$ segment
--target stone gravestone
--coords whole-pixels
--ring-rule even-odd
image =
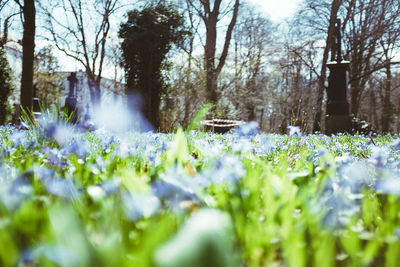
[[[71,119],[73,123],[77,123],[78,119],[78,115],[77,102],[75,86],[77,81],[76,72],[71,72],[70,76],[67,78],[69,82],[69,93],[67,98],[66,99],[64,109],[69,117],[70,116],[72,115]]]
[[[33,108],[33,114],[35,118],[39,118],[41,116],[41,112],[40,99],[41,98],[37,97],[37,90],[38,92],[37,84],[34,84],[33,87],[33,96],[34,96],[32,100]]]
[[[346,132],[350,132],[351,128],[351,118],[349,115],[349,105],[347,99],[347,78],[346,73],[350,62],[342,59],[341,45],[340,20],[336,18],[331,51],[331,61],[327,65],[330,71],[328,80],[327,99],[326,133],[327,135]]]

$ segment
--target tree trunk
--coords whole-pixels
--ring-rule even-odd
[[[378,107],[377,109],[376,96],[374,90],[370,90],[369,93],[369,106],[370,104],[369,113],[370,113],[369,116],[370,120],[374,125],[378,127],[379,125],[378,126],[379,121],[377,113]]]
[[[33,86],[33,73],[34,59],[35,37],[35,17],[36,13],[34,0],[24,0],[23,13],[24,20],[23,47],[22,70],[21,86],[20,103],[22,107],[26,110],[32,110]]]
[[[100,89],[101,85],[101,79],[100,81],[96,80],[93,80],[88,74],[88,83],[90,94],[91,104],[94,105],[100,105],[101,103],[101,93]]]
[[[218,101],[217,87],[217,83],[218,77],[225,62],[228,52],[234,26],[235,26],[239,8],[239,0],[236,0],[234,5],[232,17],[225,36],[225,40],[222,52],[217,67],[215,62],[216,52],[217,30],[217,22],[219,21],[220,9],[221,0],[214,1],[213,11],[210,8],[210,0],[206,1],[201,1],[204,8],[204,15],[201,15],[206,27],[205,59],[206,81],[206,97],[209,102],[214,103]]]
[[[350,105],[350,113],[355,117],[359,116],[358,115],[359,97],[359,90],[360,92],[359,86],[360,88],[358,81],[356,81],[351,83],[351,90],[350,94],[351,98]]]
[[[212,103],[216,103],[218,99],[217,98],[216,87],[217,89],[217,79],[215,67],[215,63],[216,45],[217,33],[216,24],[218,18],[214,16],[215,17],[210,17],[207,21],[207,29],[205,49],[205,57],[206,79],[206,99]]]
[[[382,131],[385,132],[389,132],[390,130],[390,125],[392,121],[392,113],[391,92],[391,87],[392,81],[391,83],[392,77],[390,61],[386,66],[386,79],[384,87],[383,102],[383,109],[381,122],[382,124]]]

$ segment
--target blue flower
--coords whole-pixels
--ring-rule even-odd
[[[80,193],[78,189],[72,181],[68,179],[58,178],[50,178],[46,179],[41,179],[41,180],[45,187],[47,192],[53,195],[59,196],[65,198],[69,200],[75,200],[79,197]]]
[[[375,187],[374,187],[377,192],[383,194],[388,194],[395,195],[400,197],[400,177],[392,177],[390,178],[382,179],[376,182]]]
[[[99,186],[103,189],[107,196],[113,194],[119,190],[121,185],[121,181],[119,180],[113,179],[109,179],[99,184]]]
[[[66,155],[75,154],[80,158],[82,159],[86,158],[87,155],[89,151],[89,149],[91,145],[88,141],[84,140],[79,140],[73,139],[71,143],[67,146],[62,149],[61,152],[61,153]]]
[[[47,154],[48,162],[51,164],[57,167],[61,168],[61,167],[66,165],[67,164],[61,152],[58,148],[52,148],[46,147],[42,149],[42,154],[43,152],[46,156]]]
[[[383,168],[385,166],[390,155],[388,148],[384,147],[373,147],[372,146],[371,151],[370,161],[374,163],[375,167],[379,169]]]
[[[59,245],[42,245],[26,251],[22,254],[20,261],[24,266],[29,265],[27,266],[34,265],[42,257],[46,258],[59,266],[75,266],[79,265],[79,259],[77,254],[72,250],[67,247]]]
[[[15,131],[9,136],[9,140],[11,140],[14,147],[23,146],[24,148],[28,148],[32,147],[32,142],[30,139],[29,132],[27,131]]]
[[[135,221],[139,220],[143,218],[148,218],[152,216],[161,208],[161,204],[158,198],[150,193],[137,193],[133,194],[125,192],[122,196],[122,200],[124,204],[124,212],[126,217],[130,220]]]
[[[400,149],[400,138],[399,138],[395,140],[390,143],[391,147],[392,146],[395,151],[399,151]]]
[[[258,135],[256,139],[255,153],[260,156],[264,156],[269,154],[275,150],[277,146],[276,145],[276,140],[274,141],[271,136],[269,136],[264,134],[262,135]]]
[[[247,138],[239,138],[239,139],[233,142],[232,142],[231,146],[232,148],[232,152],[237,153],[247,153],[252,152],[254,147],[253,146],[252,142]]]
[[[301,136],[301,132],[300,127],[296,126],[287,126],[287,127],[289,131],[289,136]]]
[[[25,178],[21,177],[15,179],[4,173],[2,173],[0,179],[0,201],[10,210],[14,210],[18,209],[21,204],[27,199],[33,195],[33,189],[30,183],[27,182]]]
[[[246,123],[239,126],[234,129],[234,134],[235,134],[241,137],[245,137],[252,138],[258,134],[261,133],[258,122],[254,121],[252,121],[247,123]]]
[[[336,175],[327,181],[324,192],[322,194],[318,199],[318,203],[316,204],[318,212],[325,212],[324,220],[323,221],[326,226],[336,228],[345,227],[350,221],[352,216],[359,214],[361,207],[361,199],[365,196],[362,192],[362,188],[372,188],[376,179],[374,170],[376,169],[365,161],[358,161],[352,157],[344,157],[347,159],[343,161],[337,161],[339,165]]]
[[[235,185],[239,179],[243,177],[246,173],[246,170],[239,156],[228,154],[224,154],[217,158],[216,158],[210,163],[209,167],[205,168],[200,174],[203,178],[201,179],[204,186],[207,186],[212,183],[219,184],[226,184],[230,186]]]
[[[338,228],[345,227],[350,221],[351,217],[359,213],[361,208],[359,202],[363,195],[361,194],[355,194],[352,192],[350,187],[342,187],[335,183],[332,183],[326,187],[331,189],[325,191],[323,195],[318,200],[318,202],[315,207],[317,207],[316,211],[319,213],[323,212],[324,214],[323,222],[326,227],[334,228]]]
[[[200,187],[196,182],[196,181],[193,177],[189,177],[185,174],[183,168],[176,166],[172,168],[168,169],[165,173],[161,174],[158,180],[152,184],[153,191],[156,196],[162,198],[173,201],[173,202],[185,200],[198,200],[196,193]]]

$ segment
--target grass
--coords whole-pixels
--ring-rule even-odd
[[[137,133],[112,135],[102,130],[81,133],[69,124],[49,120],[30,130],[22,130],[9,126],[0,128],[0,266],[305,266],[396,266],[400,259],[400,203],[399,140],[397,136],[383,136],[373,137],[342,135],[330,137],[322,135],[299,136],[256,134],[255,129],[241,128],[230,134],[222,135],[193,131],[179,131],[173,134]]]

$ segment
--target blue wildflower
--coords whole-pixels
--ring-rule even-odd
[[[75,266],[79,265],[79,258],[77,254],[72,250],[67,247],[59,245],[41,245],[37,247],[26,251],[21,255],[20,263],[25,266],[26,265],[34,265],[40,258],[44,257],[51,261],[59,266]]]
[[[15,131],[9,136],[9,140],[11,140],[14,147],[23,146],[24,148],[28,148],[31,147],[31,140],[30,140],[28,131]]]
[[[289,131],[289,136],[299,136],[303,135],[301,133],[300,127],[296,126],[287,126],[287,127]]]
[[[239,156],[229,154],[225,154],[215,159],[211,162],[209,167],[203,170],[200,175],[203,177],[202,182],[205,187],[212,183],[219,184],[223,184],[225,183],[231,186],[236,184],[238,180],[246,174],[246,170]]]
[[[14,179],[11,177],[4,176],[0,178],[0,201],[10,210],[14,210],[18,209],[21,204],[28,198],[33,195],[33,189],[30,183],[29,183],[22,177]]]
[[[148,218],[152,216],[161,208],[161,204],[158,198],[153,195],[149,193],[137,193],[133,194],[129,193],[122,194],[122,200],[124,204],[124,212],[126,217],[130,220],[135,221],[139,220],[143,218]]]
[[[252,138],[258,134],[261,133],[258,122],[254,121],[252,121],[247,123],[246,123],[239,126],[234,129],[234,134],[235,134],[241,137],[245,137]]]
[[[78,198],[80,193],[78,189],[72,181],[68,179],[58,178],[52,178],[48,179],[41,179],[41,180],[45,187],[47,192],[53,195],[59,196],[65,198],[69,200],[74,200]]]
[[[99,186],[103,189],[107,196],[113,194],[119,190],[121,185],[121,181],[116,179],[109,179],[99,184]]]
[[[169,169],[163,174],[161,174],[159,180],[153,183],[152,186],[154,194],[159,197],[175,201],[188,200],[199,200],[195,192],[199,189],[199,185],[197,185],[195,179],[191,179],[194,177],[189,177],[185,174],[183,169],[177,166]]]
[[[395,195],[400,197],[400,177],[393,177],[389,178],[383,179],[377,181],[374,187],[377,192],[383,194],[388,194]]]
[[[67,146],[62,149],[61,152],[66,155],[75,154],[80,158],[82,159],[86,158],[89,149],[91,144],[88,141],[84,140],[79,140],[73,139],[71,143]]]
[[[400,149],[400,138],[399,138],[395,140],[390,143],[391,147],[392,146],[395,151],[399,151]]]

